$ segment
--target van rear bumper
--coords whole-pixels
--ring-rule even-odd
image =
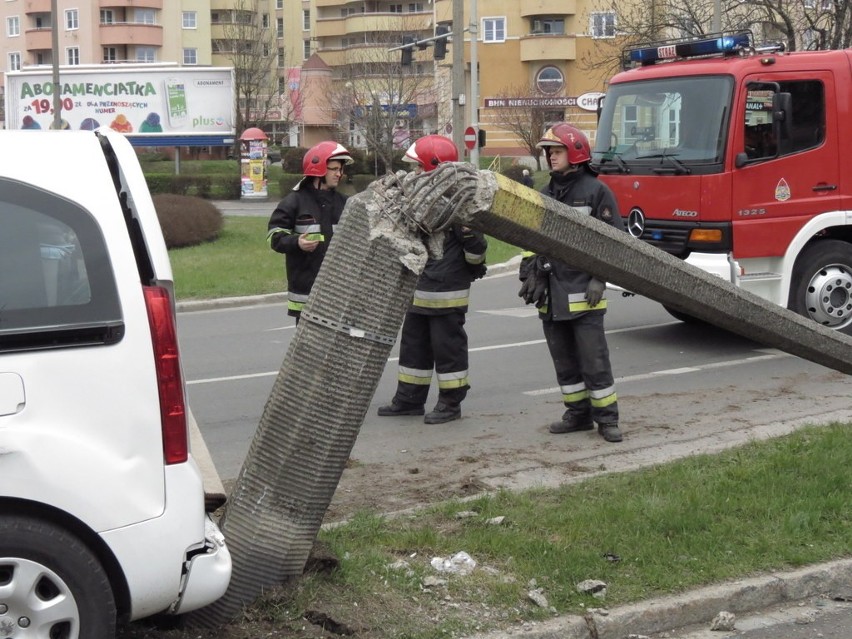
[[[187,553],[186,572],[181,594],[172,611],[175,614],[183,614],[202,607],[221,597],[226,592],[232,569],[232,560],[223,535],[216,524],[207,516],[205,523],[205,543],[203,549]]]

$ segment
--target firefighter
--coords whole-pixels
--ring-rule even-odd
[[[346,148],[334,141],[323,141],[308,150],[303,159],[303,177],[279,203],[271,215],[268,225],[267,241],[272,249],[285,255],[288,295],[288,315],[295,317],[297,324],[303,307],[306,302],[344,208],[347,197],[336,190],[343,175],[345,165],[351,164],[353,160]]]
[[[604,315],[606,311],[605,282],[555,259],[526,252],[520,268],[520,278],[523,282],[519,295],[537,306],[566,409],[560,421],[552,423],[549,427],[550,433],[565,433],[592,430],[596,421],[599,433],[607,442],[621,442],[623,437],[618,425],[619,416],[617,398],[604,329]],[[591,158],[589,141],[580,130],[563,121],[549,129],[537,144],[545,153],[552,177],[542,193],[619,229],[624,228],[614,196],[608,187],[599,181],[589,164]]]
[[[378,408],[378,416],[423,415],[434,369],[437,377],[438,399],[434,409],[423,417],[426,424],[438,424],[461,418],[461,403],[468,392],[468,339],[464,327],[471,282],[485,274],[485,257],[487,242],[482,233],[459,225],[453,225],[444,232],[443,257],[437,259],[430,257],[418,281],[411,306],[405,316],[401,336],[397,391],[390,404]],[[430,172],[441,163],[458,161],[458,152],[452,141],[442,135],[428,135],[415,141],[406,152],[403,160],[415,163],[415,172]]]

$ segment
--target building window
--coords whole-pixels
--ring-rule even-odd
[[[79,15],[77,9],[70,9],[65,11],[65,20],[66,30],[75,30],[79,29]]]
[[[103,47],[103,63],[114,63],[118,62],[118,55],[116,47]]]
[[[21,56],[20,52],[12,52],[8,54],[8,67],[10,71],[21,71]]]
[[[182,14],[182,29],[197,29],[197,12],[193,11],[183,11]]]
[[[310,31],[310,9],[303,9],[303,27],[302,27],[304,31]]]
[[[66,50],[66,65],[80,65],[80,53],[78,47],[67,47]]]
[[[194,65],[198,64],[197,55],[197,48],[183,48],[183,65]]]
[[[269,14],[265,13],[263,13],[261,17],[261,28],[265,29],[269,28],[270,24],[270,18]]]
[[[148,63],[152,63],[156,61],[155,53],[155,49],[152,47],[136,47],[135,56],[135,61],[139,62]]]
[[[615,12],[592,12],[590,20],[590,28],[592,37],[596,38],[615,37]]]
[[[109,9],[100,9],[100,24],[109,25],[115,23],[115,15],[113,10]]]
[[[394,13],[402,13],[402,4],[393,4],[389,5],[389,12]]]
[[[277,38],[284,38],[284,22],[283,18],[279,17],[276,21],[276,34]]]
[[[303,40],[303,57],[306,61],[311,55],[311,40]]]
[[[532,34],[554,34],[563,35],[565,32],[563,19],[550,18],[544,18],[540,19],[534,19],[532,22]]]
[[[156,24],[155,19],[155,10],[151,9],[135,9],[134,14],[134,22],[138,24],[147,24],[152,25]]]
[[[278,67],[283,66],[283,65],[285,58],[285,51],[284,47],[278,47],[277,51]]]
[[[276,9],[283,9],[283,0],[277,0],[276,3]]]
[[[7,36],[11,37],[20,36],[20,20],[19,16],[12,16],[6,18],[6,32]]]
[[[422,3],[418,2],[416,3],[409,3],[408,6],[408,12],[423,12],[424,8]]]
[[[563,89],[565,84],[563,72],[553,66],[547,66],[540,69],[536,75],[535,81],[537,89],[542,93],[550,95],[558,93]]]
[[[482,19],[483,42],[504,42],[506,38],[505,32],[506,24],[506,17],[489,17]]]

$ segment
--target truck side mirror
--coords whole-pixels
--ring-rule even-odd
[[[793,123],[792,110],[792,95],[788,92],[778,92],[773,95],[773,102],[772,106],[773,114],[773,131],[778,141],[788,141],[792,136],[792,127]]]

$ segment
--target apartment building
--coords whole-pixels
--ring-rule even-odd
[[[58,63],[63,66],[133,63],[169,63],[187,66],[234,66],[234,54],[242,48],[228,39],[241,35],[240,25],[250,22],[269,34],[268,46],[264,46],[264,55],[275,57],[270,72],[276,78],[268,84],[283,93],[298,87],[300,66],[311,54],[311,9],[308,0],[107,0],[57,0],[57,17],[52,16],[52,0],[3,0],[0,4],[0,53],[3,71],[14,71],[38,65],[53,65],[52,33],[55,23],[58,33]],[[267,115],[284,119],[292,114],[282,109],[270,111]],[[4,77],[0,74],[0,95],[4,90]],[[276,132],[287,127],[282,121]]]
[[[594,0],[464,0],[464,25],[470,25],[472,2],[477,1],[478,113],[468,100],[466,107],[466,125],[477,121],[487,133],[487,155],[526,155],[516,135],[506,127],[507,109],[540,110],[546,120],[570,119],[593,133],[596,95],[604,89],[608,71],[594,72],[595,57],[613,57],[620,44],[617,37],[617,17],[611,9],[597,10],[596,5],[612,5]],[[452,27],[453,0],[312,0],[316,8],[316,52],[331,67],[335,83],[352,86],[353,72],[374,69],[374,82],[388,82],[390,73],[379,68],[381,63],[399,63],[402,51],[392,50],[405,42],[424,40],[433,36],[437,26]],[[406,91],[417,98],[415,104],[396,104],[398,115],[409,116],[410,137],[431,133],[452,133],[452,46],[464,45],[466,95],[470,96],[470,31],[462,37],[453,37],[443,60],[434,60],[434,47],[414,48],[411,64],[402,70],[419,88]],[[356,147],[364,142],[352,129],[348,141]],[[389,102],[399,96],[388,95]]]
[[[263,57],[271,59],[269,91],[280,104],[264,111],[264,127],[274,144],[306,145],[330,135],[355,147],[368,147],[371,138],[357,115],[380,111],[394,121],[393,137],[400,148],[419,135],[430,133],[452,134],[452,46],[464,46],[466,96],[470,96],[471,31],[450,40],[445,58],[436,61],[432,44],[414,49],[410,65],[402,66],[399,44],[431,38],[438,26],[451,27],[453,0],[56,0],[60,64],[177,63],[183,65],[235,66],[235,55],[242,49],[238,39],[249,37],[239,26],[251,23],[264,34]],[[522,145],[506,122],[512,109],[541,111],[546,120],[570,119],[593,134],[595,95],[605,88],[608,71],[595,70],[595,58],[611,58],[619,46],[617,15],[601,0],[464,0],[464,25],[470,25],[472,2],[477,1],[478,104],[466,103],[465,124],[477,122],[487,133],[487,155],[525,155]],[[5,0],[0,3],[0,49],[5,71],[53,63],[51,0]]]

